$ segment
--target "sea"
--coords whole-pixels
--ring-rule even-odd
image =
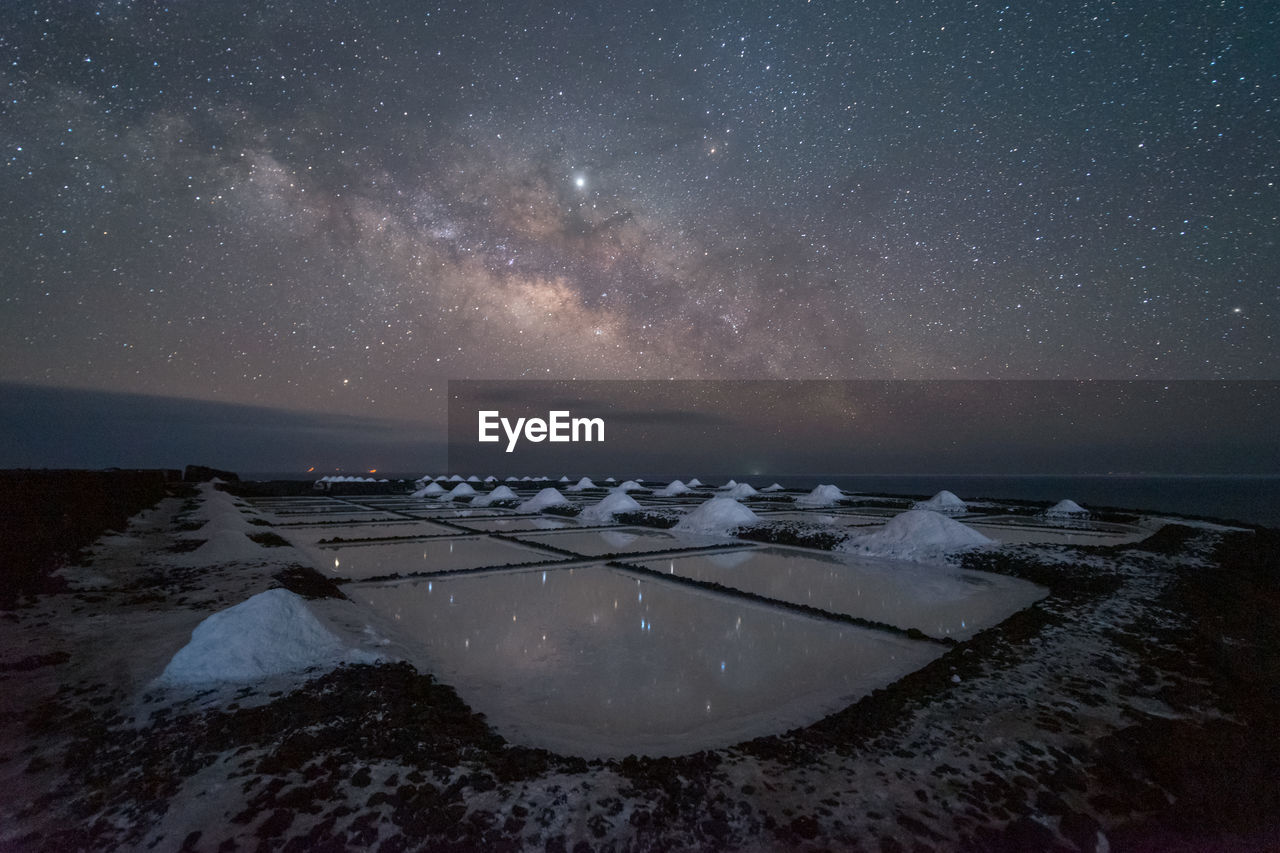
[[[833,484],[849,492],[885,494],[927,497],[944,488],[967,500],[994,499],[1056,502],[1067,497],[1088,508],[1124,509],[1158,513],[1163,512],[1280,528],[1280,476],[1158,476],[1136,475],[1079,476],[848,475],[844,474],[812,475],[738,474],[696,474],[703,482],[718,484],[733,478],[760,488],[775,481],[789,489],[809,489],[820,484]],[[294,473],[246,474],[246,479],[306,479],[305,475]],[[390,479],[416,479],[421,473],[385,474]],[[669,476],[646,476],[650,482],[667,482]],[[569,473],[572,480],[582,475]]]

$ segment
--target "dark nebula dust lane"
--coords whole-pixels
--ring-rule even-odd
[[[0,380],[408,419],[439,405],[448,378],[1276,378],[1280,107],[1277,11],[1264,4],[709,3],[581,4],[262,3],[10,3],[0,30],[0,248]]]

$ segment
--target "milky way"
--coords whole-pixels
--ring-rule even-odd
[[[447,378],[1025,378],[1277,378],[1276,346],[1280,125],[1277,8],[1263,4],[825,2],[628,4],[210,3],[7,3],[0,32],[1,380],[410,418],[439,403]]]

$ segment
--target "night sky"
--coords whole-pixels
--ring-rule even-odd
[[[292,411],[439,423],[448,378],[1155,378],[1280,379],[1280,245],[1280,12],[1275,4],[1198,2],[875,2],[522,4],[6,2],[0,32],[0,381],[184,398]]]

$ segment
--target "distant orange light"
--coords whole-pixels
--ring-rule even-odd
[[[314,472],[315,468],[314,466],[307,468],[307,473]]]
[[[371,469],[367,472],[371,474],[377,473],[377,469]]]

